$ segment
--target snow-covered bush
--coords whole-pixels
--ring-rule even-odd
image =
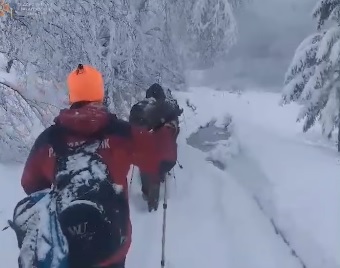
[[[226,169],[229,160],[234,156],[238,154],[239,150],[239,145],[237,140],[233,134],[233,130],[234,126],[233,124],[232,117],[228,114],[218,119],[213,119],[205,125],[200,127],[195,133],[191,134],[187,141],[188,144],[203,151],[207,153],[206,161],[212,162],[214,165],[223,170]]]
[[[221,139],[211,143],[215,146],[208,152],[207,160],[218,166],[221,169],[226,169],[228,165],[228,161],[239,153],[239,145],[237,140],[234,134],[234,124],[231,116],[227,114],[219,120],[216,121],[214,125],[220,130],[216,132],[215,131],[214,135],[222,135],[228,133],[229,136],[228,139]]]
[[[330,136],[335,127],[339,126],[340,75],[340,2],[337,0],[319,0],[314,10],[313,15],[317,20],[317,32],[307,37],[299,46],[296,51],[291,64],[286,74],[282,99],[282,104],[287,104],[291,102],[297,102],[303,105],[297,120],[305,120],[303,130],[308,131],[318,119],[321,123],[324,134]],[[327,21],[328,27],[324,26]]]

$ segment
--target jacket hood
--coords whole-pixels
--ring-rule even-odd
[[[58,125],[69,130],[73,133],[77,135],[84,136],[91,136],[96,133],[97,133],[108,125],[110,117],[110,113],[106,109],[106,108],[99,104],[90,103],[80,107],[65,109],[61,110],[59,115],[55,118],[54,122]]]

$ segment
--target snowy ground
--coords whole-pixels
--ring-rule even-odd
[[[166,251],[166,263],[169,268],[193,267],[272,268],[300,268],[304,265],[309,268],[340,268],[339,250],[340,224],[340,181],[337,175],[340,171],[337,154],[330,144],[320,138],[318,130],[306,135],[300,133],[300,126],[294,123],[298,107],[293,106],[282,108],[277,106],[279,95],[253,92],[241,95],[214,91],[204,88],[195,88],[193,92],[177,94],[186,110],[181,125],[182,132],[179,143],[179,162],[184,166],[181,170],[177,165],[174,171],[175,179],[170,179],[167,222]],[[162,222],[162,206],[157,213],[148,214],[141,197],[137,175],[135,175],[130,189],[133,226],[133,244],[127,260],[127,268],[142,267],[160,267]],[[205,160],[209,152],[203,152],[186,144],[186,140],[190,135],[213,118],[222,119],[227,113],[232,114],[233,118],[235,146],[221,148],[233,148],[232,153],[226,152],[227,158],[221,153],[222,161],[227,161],[225,172]],[[0,196],[0,228],[5,225],[5,220],[10,217],[15,204],[23,195],[19,182],[21,167],[2,167]],[[8,230],[0,233],[1,245],[5,245],[0,252],[0,259],[8,262],[7,268],[15,268],[17,255],[16,241],[12,231]],[[195,113],[185,103],[187,98],[196,108]]]
[[[23,197],[24,197],[24,193],[20,186],[20,179],[22,170],[22,166],[12,165],[0,165],[0,211],[0,258],[3,263],[8,263],[7,268],[17,268],[17,257],[18,253],[16,236],[15,236],[14,232],[8,229],[6,231],[2,231],[3,228],[7,226],[7,220],[11,218],[13,210],[17,202]]]
[[[203,124],[212,117],[223,116],[227,113],[232,114],[235,131],[234,136],[237,140],[239,147],[238,155],[227,162],[227,175],[233,177],[259,204],[267,217],[272,220],[281,233],[306,267],[340,267],[340,206],[340,172],[339,157],[335,150],[334,144],[321,137],[319,128],[315,128],[309,133],[301,134],[301,125],[295,123],[298,107],[293,105],[283,108],[278,105],[280,96],[276,94],[253,92],[248,92],[241,95],[214,91],[204,88],[195,88],[195,94],[190,93],[182,94],[184,98],[189,98],[191,104],[197,106],[196,115],[186,119],[187,124],[193,129],[198,123]],[[249,220],[256,224],[250,215]]]

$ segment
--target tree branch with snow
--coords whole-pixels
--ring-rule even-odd
[[[330,136],[332,132],[339,124],[339,111],[340,106],[339,98],[340,86],[339,88],[340,56],[340,2],[336,0],[319,0],[315,8],[313,14],[317,21],[317,32],[304,40],[296,50],[295,54],[286,74],[282,96],[281,104],[287,104],[291,102],[296,102],[302,105],[297,121],[304,120],[303,132],[308,131],[317,121],[321,123],[324,135]],[[325,22],[330,22],[328,28],[324,28]]]

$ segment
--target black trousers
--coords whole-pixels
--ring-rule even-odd
[[[142,186],[142,191],[147,197],[150,187],[150,186],[154,186],[159,188],[160,184],[160,183],[164,181],[167,173],[176,165],[176,162],[174,161],[165,161],[161,163],[159,169],[159,179],[156,184],[157,185],[151,185],[151,183],[149,178],[147,174],[140,173],[141,180]]]
[[[176,161],[165,161],[161,163],[159,171],[161,179],[162,180],[164,180],[167,173],[176,165]]]

